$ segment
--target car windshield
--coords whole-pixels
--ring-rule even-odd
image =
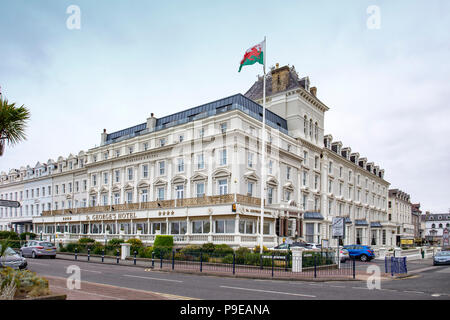
[[[450,256],[450,251],[443,251],[437,254],[440,256]]]
[[[13,256],[18,254],[14,251],[14,250],[9,247],[7,247],[4,253],[4,256]],[[1,249],[1,244],[0,247]]]

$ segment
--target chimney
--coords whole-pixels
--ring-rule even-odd
[[[311,87],[310,89],[310,93],[315,97],[317,96],[317,88],[315,87]]]
[[[151,115],[148,119],[147,117],[147,131],[150,132],[154,131],[154,130],[156,126],[157,119],[158,118],[154,117],[154,113],[151,113]]]
[[[275,69],[271,71],[272,79],[272,94],[279,92],[285,91],[288,87],[289,83],[289,74],[290,70],[288,66],[284,66],[280,68],[278,62]]]
[[[102,134],[101,135],[101,141],[100,145],[102,146],[106,143],[107,135],[106,129],[104,129]]]

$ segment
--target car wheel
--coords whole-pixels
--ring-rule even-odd
[[[32,258],[35,259],[37,258],[37,256],[34,250],[32,253]]]
[[[369,259],[368,258],[366,254],[365,256],[364,254],[360,256],[360,261],[365,262]]]

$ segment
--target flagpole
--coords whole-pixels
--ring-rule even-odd
[[[263,115],[262,136],[262,140],[261,163],[261,206],[260,229],[260,253],[263,254],[263,239],[264,217],[264,209],[265,187],[265,137],[266,133],[265,124],[266,113],[265,115],[266,108],[265,110],[266,98],[266,68],[265,70],[266,62],[266,37],[264,37],[263,63],[263,73],[264,71],[263,80]]]

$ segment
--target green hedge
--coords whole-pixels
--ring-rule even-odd
[[[161,258],[159,257],[163,256],[170,255],[171,250],[172,252],[173,244],[173,236],[167,235],[156,235],[155,242],[154,240],[153,252],[155,253],[155,257]]]

